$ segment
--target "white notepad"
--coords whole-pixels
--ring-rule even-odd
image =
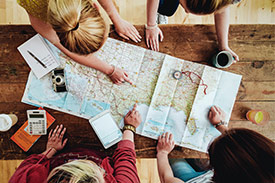
[[[51,50],[47,44],[42,36],[38,34],[37,34],[21,45],[17,48],[23,57],[38,79],[42,78],[43,76],[47,74],[51,71],[59,66],[59,62],[58,61],[53,54]]]
[[[103,112],[94,117],[89,120],[90,123],[97,135],[104,147],[106,149],[110,147],[118,142],[122,139],[122,133],[121,131],[114,120],[113,119],[109,110],[107,110]]]

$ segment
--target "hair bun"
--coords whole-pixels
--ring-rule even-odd
[[[76,26],[72,29],[69,31],[74,31],[78,29],[79,25],[79,21]]]

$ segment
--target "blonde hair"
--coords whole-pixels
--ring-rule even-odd
[[[186,0],[186,5],[188,9],[191,13],[200,14],[210,14],[224,7],[233,3],[233,0]]]
[[[93,162],[88,160],[75,160],[57,167],[52,170],[49,175],[47,181],[49,183],[67,182],[70,183],[103,183],[104,181],[103,173],[103,169],[98,166]]]
[[[93,6],[92,1],[88,0],[49,0],[47,17],[48,21],[56,32],[59,38],[62,45],[70,51],[73,52],[84,55],[86,55],[96,51],[103,45],[107,37],[109,30],[109,25],[107,25],[104,19],[101,15],[99,11]]]

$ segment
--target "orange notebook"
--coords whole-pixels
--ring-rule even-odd
[[[25,151],[25,152],[29,150],[35,142],[39,139],[41,135],[30,135],[27,131],[28,121],[26,121],[20,128],[11,138],[17,145]],[[47,125],[47,130],[55,120],[56,119],[52,116],[46,111]],[[38,110],[44,110],[41,106]]]

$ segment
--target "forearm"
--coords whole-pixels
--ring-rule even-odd
[[[106,12],[114,24],[120,20],[120,16],[113,2],[113,0],[98,0],[98,1],[103,8]]]
[[[174,177],[173,172],[169,163],[168,156],[168,154],[166,153],[160,152],[157,154],[157,158],[158,170],[161,183],[168,183],[184,182]]]
[[[216,32],[218,40],[219,48],[221,50],[228,47],[228,36],[229,30],[230,12],[230,7],[226,7],[222,12],[215,13],[215,24]]]
[[[129,130],[125,130],[123,133],[122,141],[123,140],[129,140],[133,142],[134,142],[134,133],[133,132]]]
[[[81,55],[71,52],[64,47],[64,46],[59,43],[58,43],[54,45],[62,51],[62,52],[75,61],[81,64],[95,69],[108,75],[109,73],[110,75],[113,71],[113,67],[107,63],[102,61],[99,59],[93,54],[85,55]]]
[[[147,24],[148,26],[152,26],[156,24],[157,12],[159,4],[159,0],[147,0]]]
[[[228,126],[227,128],[225,125],[221,125],[216,128],[218,130],[223,134],[228,130]]]
[[[53,148],[50,148],[46,150],[41,154],[46,155],[47,158],[49,159],[54,156],[54,155],[57,151]]]

